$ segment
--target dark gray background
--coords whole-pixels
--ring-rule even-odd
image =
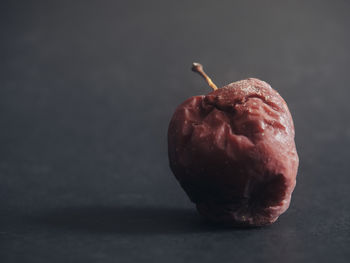
[[[349,104],[350,34],[350,3],[346,1],[255,1],[63,1],[15,1],[1,1],[0,82],[0,262],[186,262],[349,262],[350,232],[349,151],[350,143]],[[173,177],[168,166],[166,136],[168,122],[176,106],[188,97],[211,91],[202,79],[190,71],[191,61],[200,61],[218,86],[249,77],[258,77],[270,83],[286,100],[294,117],[300,166],[297,183],[290,209],[273,226],[249,230],[219,228],[203,222]]]

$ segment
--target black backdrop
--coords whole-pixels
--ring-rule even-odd
[[[348,78],[350,65],[349,2],[345,1],[247,1],[54,1],[2,1],[0,11],[0,56],[0,262],[235,262],[271,262],[275,261],[294,262],[348,262],[350,242],[350,179],[349,175],[350,115]],[[273,226],[249,230],[217,228],[203,223],[168,168],[166,136],[168,122],[176,106],[188,97],[211,91],[202,79],[190,71],[191,61],[200,61],[218,86],[249,77],[257,77],[270,83],[287,101],[295,121],[297,146],[300,158],[300,167],[296,187],[290,209]]]

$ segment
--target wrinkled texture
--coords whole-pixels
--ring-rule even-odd
[[[232,83],[205,96],[195,96],[188,99],[177,108],[170,123],[168,132],[169,160],[172,171],[191,200],[195,203],[200,214],[213,221],[231,225],[246,226],[260,226],[273,223],[289,206],[291,195],[296,183],[296,176],[299,162],[294,140],[294,127],[291,115],[285,102],[280,95],[265,82],[252,78]]]

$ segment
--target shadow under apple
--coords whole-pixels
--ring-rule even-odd
[[[82,207],[69,207],[48,211],[32,218],[37,224],[57,228],[61,228],[72,231],[80,231],[88,233],[112,233],[132,235],[172,234],[221,231],[229,230],[219,226],[211,224],[199,216],[195,209],[163,207],[137,207],[135,206],[129,207],[91,206],[86,206]],[[232,231],[236,229],[228,229]]]

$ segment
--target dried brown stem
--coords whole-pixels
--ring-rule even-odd
[[[219,89],[217,87],[208,76],[204,71],[203,68],[203,66],[199,63],[194,62],[192,65],[192,71],[199,73],[206,81],[210,87],[214,90],[215,90]]]

